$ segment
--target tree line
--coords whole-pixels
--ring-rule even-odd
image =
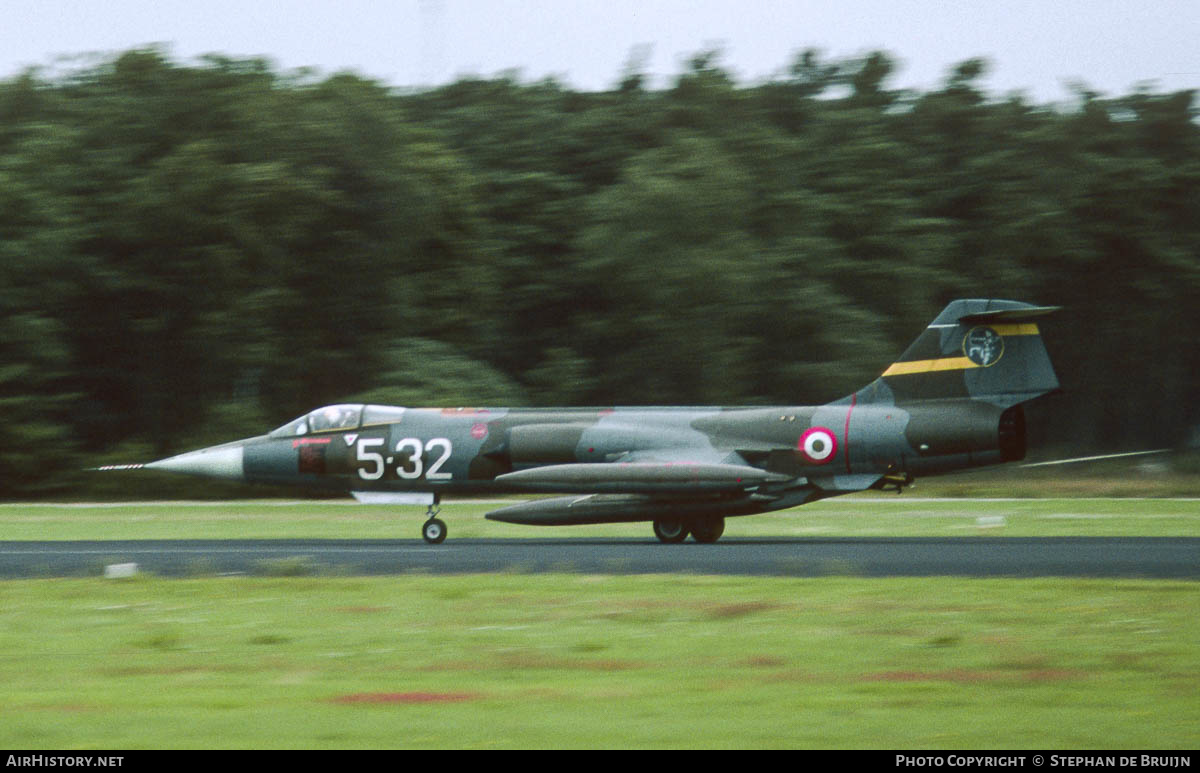
[[[1043,326],[1065,393],[1030,412],[1035,443],[1091,451],[1196,442],[1200,326],[1200,135],[1194,91],[1103,96],[1079,85],[1069,106],[1032,104],[1023,96],[982,92],[983,60],[957,63],[935,91],[913,92],[888,86],[896,65],[886,53],[833,61],[805,50],[771,81],[739,85],[722,66],[719,51],[702,51],[662,90],[631,65],[608,92],[583,92],[551,79],[524,83],[514,74],[462,80],[427,90],[398,90],[359,75],[280,72],[265,60],[211,56],[185,65],[150,47],[51,76],[33,68],[0,84],[0,498],[82,492],[100,485],[78,471],[94,464],[142,459],[261,432],[323,403],[357,401],[410,405],[812,404],[842,397],[875,377],[952,297],[1001,297],[1066,307]]]

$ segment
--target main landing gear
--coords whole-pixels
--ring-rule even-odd
[[[683,542],[688,535],[689,531],[686,523],[681,519],[662,519],[653,521],[653,530],[656,536],[661,542],[670,544]]]
[[[662,543],[673,544],[683,542],[690,533],[697,543],[710,544],[715,542],[722,536],[724,529],[724,518],[714,518],[687,520],[679,518],[660,519],[653,521],[653,529],[656,536]]]
[[[439,544],[443,542],[447,535],[447,528],[445,523],[436,517],[440,509],[440,494],[434,494],[434,502],[428,506],[427,513],[427,519],[423,525],[422,530],[422,535],[425,541],[430,544]]]

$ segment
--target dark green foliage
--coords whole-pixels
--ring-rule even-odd
[[[267,62],[212,57],[184,66],[148,48],[48,81],[32,70],[0,86],[0,498],[71,492],[89,484],[73,471],[137,447],[160,454],[263,430],[322,403],[353,399],[430,404],[662,404],[817,403],[840,397],[876,376],[941,306],[954,297],[1002,297],[1067,306],[1046,331],[1067,396],[1035,412],[1035,441],[1103,450],[1185,442],[1199,424],[1200,346],[1200,136],[1194,92],[1103,97],[1081,89],[1072,108],[1044,107],[979,91],[984,60],[959,63],[935,92],[911,94],[888,88],[895,62],[885,53],[833,63],[804,51],[771,82],[742,87],[721,67],[719,50],[697,53],[670,89],[649,92],[635,57],[609,93],[580,93],[552,80],[468,79],[421,93],[399,93],[357,76],[312,77],[277,73]]]

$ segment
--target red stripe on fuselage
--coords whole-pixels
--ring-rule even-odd
[[[843,437],[843,443],[847,473],[851,473],[848,436],[850,426],[851,416],[857,401],[857,392],[852,395],[850,406],[847,412]]]

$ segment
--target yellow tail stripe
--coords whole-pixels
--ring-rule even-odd
[[[941,371],[962,370],[981,367],[965,357],[954,357],[893,363],[882,375],[890,376]]]
[[[893,364],[881,375],[890,376],[970,369],[983,367],[964,356],[898,362]],[[1036,323],[1011,323],[1009,324],[997,324],[989,326],[995,333],[1001,336],[1018,336],[1039,335],[1040,332]]]
[[[999,324],[991,326],[991,329],[1001,336],[1038,335],[1039,331],[1037,324],[1033,323],[1018,323],[1016,324]]]

